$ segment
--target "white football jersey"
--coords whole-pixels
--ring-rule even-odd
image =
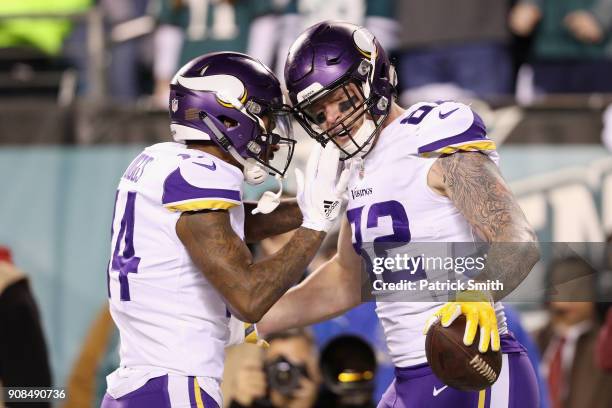
[[[134,159],[122,177],[117,191],[112,227],[111,258],[108,269],[110,306],[111,314],[120,332],[120,375],[109,376],[109,393],[116,398],[144,384],[145,379],[166,373],[197,377],[201,387],[221,404],[218,387],[223,371],[224,349],[229,338],[228,323],[231,317],[222,298],[193,263],[188,253],[176,234],[175,227],[182,211],[209,209],[224,209],[229,211],[232,229],[242,239],[244,232],[244,209],[241,201],[243,176],[241,170],[205,152],[189,149],[180,143],[160,143],[147,148]],[[138,374],[130,380],[129,370],[137,370]]]
[[[359,254],[364,243],[371,243],[375,241],[423,243],[432,242],[474,242],[478,240],[467,221],[449,199],[432,191],[427,184],[427,176],[430,168],[440,154],[451,154],[457,151],[483,151],[497,163],[498,158],[494,142],[486,137],[486,129],[480,117],[464,104],[453,102],[438,103],[420,103],[412,106],[401,116],[383,130],[371,152],[362,160],[354,158],[351,162],[351,174],[348,187],[347,217],[351,226],[353,246]],[[443,303],[437,302],[394,302],[377,302],[377,312],[385,332],[388,348],[396,367],[406,367],[426,362],[423,329],[428,319]],[[507,332],[502,304],[498,302],[496,309],[500,334]]]

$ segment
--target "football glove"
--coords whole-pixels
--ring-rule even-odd
[[[486,353],[490,345],[493,351],[500,351],[500,339],[498,329],[496,316],[491,297],[484,292],[478,291],[464,291],[457,294],[456,301],[447,303],[442,307],[428,320],[424,330],[425,335],[433,324],[440,320],[443,327],[447,327],[451,325],[456,318],[463,314],[466,316],[466,326],[463,339],[463,343],[467,346],[471,346],[474,341],[478,327],[480,327],[480,339],[478,348],[481,353]]]
[[[226,347],[228,346],[245,343],[250,343],[267,348],[269,345],[264,339],[259,338],[256,326],[255,324],[247,323],[243,322],[232,315],[230,318],[229,324],[230,336]]]
[[[340,162],[340,150],[331,142],[324,148],[317,144],[312,150],[307,163],[305,173],[296,168],[297,196],[297,201],[303,216],[303,227],[319,231],[327,232],[333,225],[340,212],[342,206],[344,193],[347,187],[350,173],[348,167],[339,172]]]

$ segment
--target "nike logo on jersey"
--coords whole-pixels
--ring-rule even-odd
[[[459,109],[458,107],[454,109],[445,113],[439,112],[439,117],[440,119],[444,119],[446,118]]]
[[[433,391],[433,396],[436,397],[438,395],[448,387],[448,385],[446,385],[437,390],[436,386],[434,386]]]
[[[194,162],[192,163],[195,164],[199,166],[204,167],[212,171],[215,171],[216,169],[216,163],[214,162],[213,161],[212,165],[202,163]]]

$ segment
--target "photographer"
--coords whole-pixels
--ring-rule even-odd
[[[244,359],[237,369],[233,398],[230,404],[230,408],[241,408],[245,407],[256,408],[272,407],[285,408],[308,408],[315,407],[318,394],[320,379],[317,351],[311,334],[304,329],[298,329],[270,335],[266,338],[271,346],[266,350],[263,361],[256,359]]]

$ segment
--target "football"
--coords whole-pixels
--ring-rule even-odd
[[[497,379],[501,371],[502,361],[501,351],[494,352],[490,349],[485,354],[478,352],[479,331],[472,345],[468,347],[463,344],[463,338],[466,322],[465,316],[461,315],[447,328],[442,327],[440,322],[433,324],[427,333],[425,346],[427,360],[435,375],[448,386],[465,391],[476,391],[490,387]]]

